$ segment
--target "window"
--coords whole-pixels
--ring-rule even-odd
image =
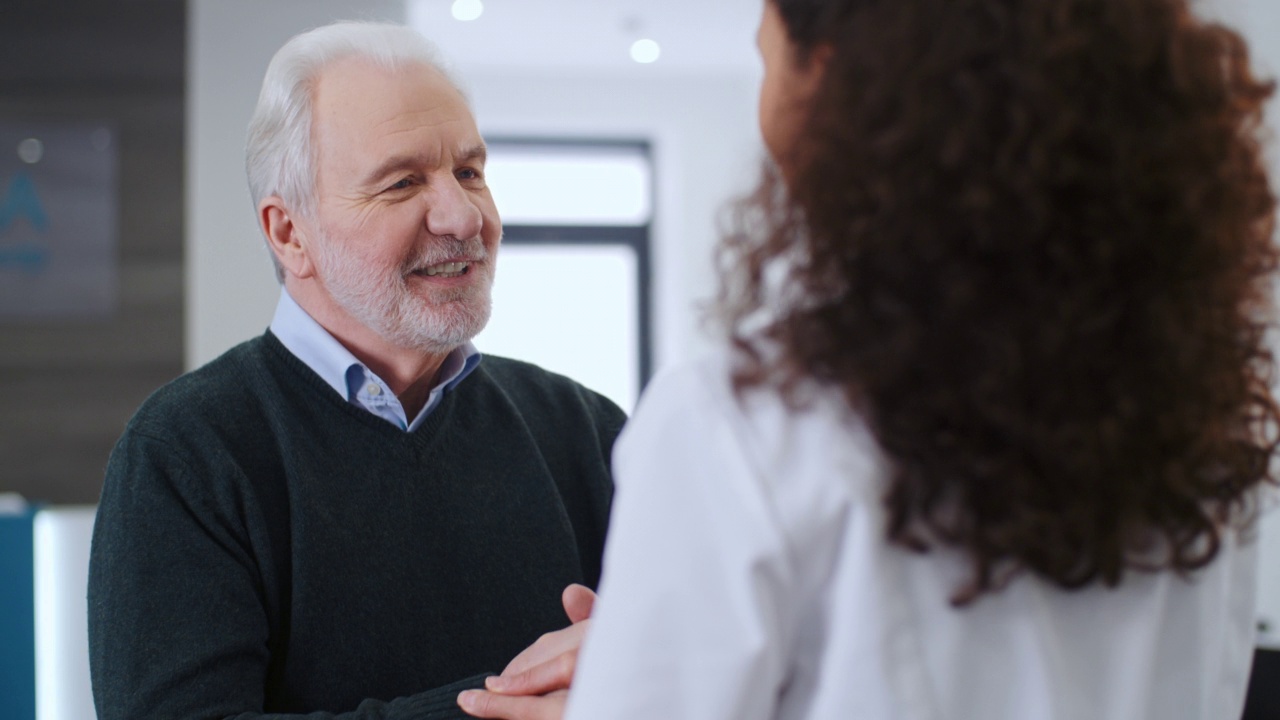
[[[486,174],[505,228],[494,290],[494,313],[488,326],[475,340],[480,351],[523,359],[570,377],[603,394],[630,412],[651,369],[649,294],[649,233],[653,214],[652,171],[648,146],[643,143],[602,142],[490,141]]]

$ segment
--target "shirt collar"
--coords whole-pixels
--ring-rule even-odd
[[[353,366],[374,377],[378,377],[361,362],[303,309],[282,287],[280,297],[269,329],[284,346],[317,374],[345,400],[352,401],[361,385],[361,373],[350,373]],[[440,381],[434,389],[450,390],[468,376],[480,361],[481,355],[470,341],[454,350],[446,357],[439,373]]]
[[[354,365],[364,367],[358,359],[297,304],[286,290],[282,288],[270,329],[285,347],[315,372],[343,398],[348,400],[347,370]]]

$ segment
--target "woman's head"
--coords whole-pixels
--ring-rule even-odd
[[[775,3],[766,1],[757,36],[757,45],[763,62],[764,72],[759,99],[759,120],[762,137],[773,158],[781,158],[789,154],[792,141],[799,132],[806,107],[816,91],[823,75],[825,51],[821,53],[800,52],[800,47],[791,35],[791,30]]]
[[[768,22],[784,33],[791,70],[812,81],[811,89],[780,103],[762,99],[762,125],[781,174],[771,169],[725,241],[722,309],[745,358],[741,384],[775,383],[788,392],[811,378],[839,388],[871,426],[894,467],[886,498],[896,543],[958,546],[973,560],[974,577],[962,601],[997,587],[1008,572],[1027,568],[1066,587],[1119,580],[1126,567],[1149,566],[1190,570],[1213,558],[1223,520],[1268,472],[1277,415],[1267,387],[1272,361],[1263,341],[1276,254],[1271,242],[1274,205],[1257,137],[1262,105],[1273,87],[1252,77],[1245,46],[1236,33],[1198,20],[1183,0],[770,0],[760,34],[763,53]],[[773,343],[781,354],[752,352]]]

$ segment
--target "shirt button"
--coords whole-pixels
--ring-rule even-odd
[[[378,396],[382,393],[381,387],[374,383],[370,383],[366,389],[370,396]]]

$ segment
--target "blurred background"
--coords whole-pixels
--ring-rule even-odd
[[[466,88],[491,150],[490,182],[507,230],[491,326],[477,343],[484,351],[532,359],[580,379],[629,408],[652,369],[699,346],[697,302],[711,291],[710,258],[718,210],[727,198],[749,187],[762,156],[753,119],[759,66],[753,46],[759,2],[655,0],[271,0],[4,0],[0,8],[0,306],[0,490],[58,504],[95,502],[105,459],[132,411],[154,388],[264,330],[278,294],[242,170],[245,130],[266,64],[284,40],[302,30],[342,18],[406,21],[439,43]]]
[[[83,644],[83,577],[89,531],[108,453],[133,411],[154,388],[266,329],[279,292],[254,217],[242,167],[245,130],[270,55],[297,32],[341,18],[408,22],[439,44],[464,85],[491,151],[489,180],[506,228],[491,325],[476,342],[482,351],[528,359],[572,376],[630,408],[654,369],[699,351],[710,342],[700,325],[700,305],[714,290],[711,260],[719,214],[727,201],[751,187],[762,157],[754,119],[760,69],[753,41],[761,0],[7,0],[0,0],[0,718],[91,718]],[[1280,71],[1280,6],[1270,0],[1202,0],[1201,10],[1243,29],[1264,72]],[[1274,520],[1264,528],[1265,570],[1261,590],[1260,643],[1280,648],[1280,523]]]

